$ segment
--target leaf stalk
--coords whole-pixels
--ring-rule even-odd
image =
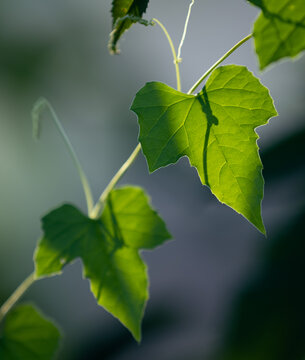
[[[113,177],[105,189],[102,193],[98,201],[92,210],[90,214],[89,213],[90,218],[95,219],[99,217],[104,203],[107,198],[109,194],[121,178],[126,172],[135,160],[137,157],[141,149],[141,145],[139,142],[138,144],[129,157]]]
[[[0,308],[0,322],[1,322],[9,311],[24,294],[28,289],[35,281],[35,277],[34,273],[32,273],[21,283],[13,293]]]
[[[216,62],[203,74],[200,78],[189,90],[187,94],[192,94],[196,89],[211,72],[228,57],[243,44],[250,39],[253,35],[252,33],[251,33],[241,40],[236,44],[227,52]]]

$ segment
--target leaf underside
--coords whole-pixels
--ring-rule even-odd
[[[148,282],[146,266],[139,255],[139,249],[153,249],[171,237],[167,230],[163,221],[150,206],[147,197],[142,189],[135,187],[124,187],[111,192],[106,203],[101,218],[97,220],[90,219],[73,206],[69,205],[64,205],[45,216],[42,220],[44,235],[38,245],[35,256],[36,276],[41,277],[60,273],[63,267],[77,258],[81,258],[84,266],[84,276],[90,280],[91,289],[99,304],[116,317],[131,331],[136,340],[140,341],[141,335],[141,322],[148,297]]]
[[[111,14],[112,12],[112,29],[108,46],[111,53],[115,54],[119,53],[117,46],[119,40],[125,31],[131,27],[133,23],[137,22],[141,22],[141,18],[146,11],[149,1],[150,0],[113,0],[112,5]],[[148,26],[149,22],[142,22],[144,24]]]
[[[232,65],[217,68],[211,75],[202,91],[195,96],[182,93],[162,83],[156,82],[147,83],[137,94],[131,108],[137,115],[140,127],[139,140],[147,160],[150,171],[174,163],[183,156],[188,156],[192,166],[196,167],[202,183],[208,186],[218,199],[245,217],[262,232],[266,233],[261,216],[261,203],[263,196],[263,188],[262,165],[258,152],[256,127],[266,124],[269,118],[277,114],[268,91],[246,67]]]
[[[248,0],[253,4],[261,8],[262,12],[259,16],[254,25],[253,34],[254,35],[256,51],[259,58],[260,68],[263,69],[270,64],[280,59],[288,57],[295,57],[305,49],[305,0]]]
[[[2,334],[0,336],[0,359],[7,360],[19,360],[23,359],[44,360],[49,360],[53,359],[59,344],[60,336],[59,332],[52,322],[43,318],[41,314],[30,305],[21,305],[11,310],[6,317]]]

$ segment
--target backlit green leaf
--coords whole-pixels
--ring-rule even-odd
[[[262,12],[255,23],[253,33],[254,35],[256,51],[258,55],[261,69],[263,69],[268,65],[282,58],[296,56],[305,49],[305,0],[248,0],[253,4],[261,8]]]
[[[229,65],[217,68],[212,74],[201,92],[195,96],[182,93],[164,84],[156,82],[147,83],[137,94],[131,108],[138,116],[140,128],[139,140],[151,171],[175,162],[181,157],[185,155],[189,157],[191,165],[196,168],[203,184],[207,185],[220,201],[231,207],[244,216],[258,228],[261,232],[265,232],[261,216],[261,203],[263,196],[263,187],[262,166],[259,156],[256,142],[258,137],[254,129],[259,126],[266,124],[269,118],[277,114],[268,91],[244,66]]]
[[[35,256],[36,270],[36,276],[41,277],[60,273],[63,267],[77,258],[81,258],[84,265],[84,274],[90,281],[91,289],[96,298],[98,303],[116,317],[131,331],[135,338],[139,341],[141,336],[141,322],[146,302],[148,298],[148,283],[146,267],[139,254],[139,249],[151,249],[161,244],[170,237],[164,223],[155,211],[150,207],[147,197],[142,189],[134,187],[125,187],[113,191],[110,193],[103,212],[101,218],[97,220],[90,219],[73,206],[65,205],[51,212],[42,219],[44,235],[38,246]]]
[[[133,23],[137,22],[141,23],[145,25],[150,25],[151,23],[147,21],[142,19],[142,16],[145,12],[147,8],[149,0],[113,0],[111,14],[112,12],[112,31],[110,35],[110,39],[108,47],[111,53],[118,53],[117,43],[125,31],[129,29]]]
[[[3,330],[0,334],[0,359],[7,360],[23,360],[27,359],[32,360],[49,360],[53,359],[59,344],[60,334],[56,327],[50,321],[43,318],[41,314],[30,305],[22,305],[11,310],[6,317]]]

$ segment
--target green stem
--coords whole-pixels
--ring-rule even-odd
[[[178,48],[177,57],[179,64],[182,60],[181,55],[181,51],[185,38],[187,31],[187,29],[191,12],[192,7],[195,1],[196,0],[192,0],[189,6],[189,7],[185,23],[184,28],[183,34]]]
[[[202,76],[192,87],[188,92],[188,94],[192,94],[195,90],[211,72],[221,63],[228,57],[237,49],[243,44],[251,38],[253,34],[250,34],[244,38],[236,44],[226,53],[213,65],[205,72]]]
[[[114,188],[117,183],[126,172],[135,160],[139,153],[141,149],[141,145],[139,142],[138,144],[129,157],[114,176],[109,183],[105,189],[102,193],[98,201],[95,206],[92,210],[89,217],[94,219],[98,218],[102,209],[103,204],[107,198],[112,189]]]
[[[177,90],[180,91],[181,91],[181,82],[179,65],[179,61],[177,57],[175,48],[173,44],[173,42],[166,28],[165,27],[158,19],[154,18],[153,17],[152,21],[158,24],[163,31],[166,36],[170,46],[172,52],[174,65],[175,65],[176,74],[177,86]]]
[[[33,272],[32,274],[27,277],[18,287],[14,292],[1,307],[0,310],[0,323],[6,315],[10,310],[27,290],[35,281],[35,277]]]
[[[42,98],[35,103],[32,113],[33,125],[33,132],[35,137],[38,137],[40,115],[43,109],[46,108],[50,111],[53,120],[58,130],[64,141],[73,160],[79,175],[82,184],[86,199],[88,211],[88,215],[92,211],[93,205],[93,198],[90,186],[87,178],[78,158],[70,141],[63,128],[55,111],[49,102],[46,99]]]

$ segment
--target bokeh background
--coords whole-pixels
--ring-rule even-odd
[[[305,56],[293,61],[284,61],[260,74],[252,40],[233,54],[226,62],[247,65],[270,90],[280,115],[266,126],[259,129],[261,154],[265,168],[264,175],[266,181],[263,214],[268,234],[266,239],[242,217],[218,202],[206,187],[202,187],[195,171],[186,159],[149,175],[144,156],[140,156],[121,183],[136,184],[144,187],[151,197],[153,205],[165,220],[175,239],[152,252],[144,252],[143,256],[149,265],[150,296],[143,324],[143,342],[138,346],[120,323],[95,303],[87,280],[82,279],[82,267],[79,261],[66,268],[63,275],[35,283],[23,300],[31,301],[60,325],[65,335],[58,358],[68,360],[100,359],[221,360],[305,360],[305,238],[304,234],[305,216],[305,86],[304,82]],[[136,118],[129,108],[135,93],[148,81],[157,80],[175,87],[175,74],[170,51],[166,39],[158,27],[148,28],[136,25],[121,40],[121,56],[110,56],[107,49],[108,36],[111,26],[111,0],[0,0],[0,293],[0,302],[4,300],[33,269],[32,256],[37,240],[41,236],[40,216],[64,202],[71,202],[85,211],[86,205],[76,171],[53,124],[45,118],[39,143],[32,139],[30,111],[35,100],[40,96],[48,98],[55,108],[71,140],[88,175],[96,198],[137,143],[138,128]],[[197,0],[194,5],[187,36],[182,52],[183,62],[181,66],[183,90],[187,91],[203,72],[234,44],[250,32],[258,10],[242,0]],[[156,17],[166,25],[177,46],[180,41],[189,0],[152,0],[146,18]]]

